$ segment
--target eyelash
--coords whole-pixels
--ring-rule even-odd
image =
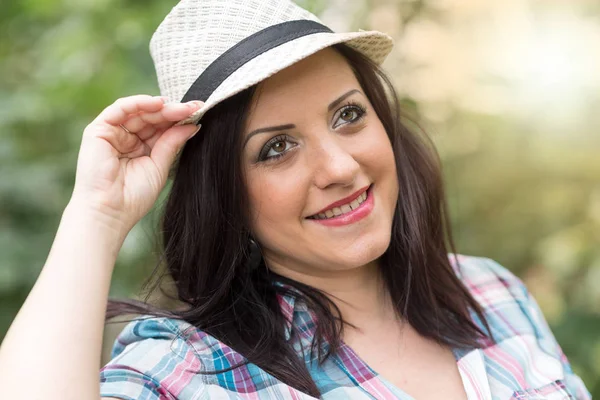
[[[266,143],[260,153],[257,162],[272,162],[286,155],[289,150],[277,154],[273,156],[267,157],[266,156],[269,152],[274,144],[281,142],[292,142],[286,134],[282,134],[274,137]],[[347,110],[355,111],[359,114],[354,120],[345,123],[341,125],[355,124],[361,121],[365,116],[367,112],[365,106],[355,101],[348,101],[338,112],[341,116],[341,113]],[[339,125],[335,125],[334,128],[337,128]]]

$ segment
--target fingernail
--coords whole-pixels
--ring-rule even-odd
[[[198,126],[196,130],[189,136],[188,140],[192,138],[192,137],[198,133],[202,125],[200,124],[198,124]]]
[[[204,103],[200,101],[196,100],[194,100],[186,103],[187,106],[193,109],[200,108]]]
[[[170,99],[166,96],[153,96],[160,99],[161,99],[163,103],[167,103],[169,100]]]

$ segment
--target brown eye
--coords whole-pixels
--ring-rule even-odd
[[[365,107],[356,104],[351,103],[341,109],[337,114],[337,119],[334,125],[334,129],[342,125],[346,125],[355,124],[363,118],[366,113]]]
[[[260,153],[257,160],[258,162],[263,161],[272,160],[276,159],[285,155],[293,148],[298,145],[286,135],[280,135],[271,139],[265,144]]]
[[[358,113],[354,110],[350,109],[345,109],[340,115],[340,116],[344,121],[349,122],[350,122],[357,118],[356,114]]]

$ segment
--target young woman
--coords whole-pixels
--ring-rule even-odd
[[[185,16],[220,18],[235,16],[254,22],[253,12],[274,17],[266,26],[258,26],[241,41],[238,37],[210,62],[185,95],[202,101],[165,103],[165,98],[140,95],[123,98],[110,105],[84,130],[75,186],[44,269],[8,333],[0,351],[0,383],[7,398],[48,399],[273,399],[541,399],[591,398],[583,384],[573,372],[532,297],[518,278],[492,260],[454,255],[438,159],[430,143],[401,125],[396,94],[378,65],[380,58],[351,40],[326,41],[336,35],[300,21],[314,21],[314,17],[291,3],[279,1],[237,1],[227,13],[217,3],[189,1],[182,1],[159,28],[181,23]],[[110,278],[116,257],[127,233],[152,207],[172,171],[173,183],[162,219],[164,261],[183,307],[164,311],[135,301],[111,301],[105,315]],[[143,314],[124,329],[115,343],[111,361],[98,372],[104,318],[129,313]],[[168,74],[155,48],[155,63],[160,77]],[[221,82],[206,93],[203,79]],[[161,80],[161,91],[170,93],[170,82]],[[268,2],[274,9],[255,11]],[[282,42],[264,50],[273,40]]]

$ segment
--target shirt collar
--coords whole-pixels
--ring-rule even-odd
[[[314,333],[316,318],[313,312],[309,310],[305,302],[297,298],[297,295],[302,294],[299,290],[291,285],[275,280],[274,285],[284,288],[286,292],[277,294],[277,299],[281,310],[285,320],[284,332],[286,341],[291,340],[293,328],[304,334],[309,334]]]

